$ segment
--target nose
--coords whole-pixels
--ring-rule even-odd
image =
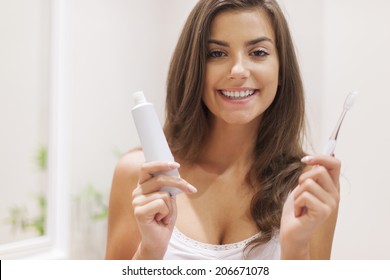
[[[234,63],[230,71],[228,78],[231,79],[246,79],[249,77],[250,73],[249,69],[246,67],[245,62],[242,57],[237,57],[237,58],[234,62]]]

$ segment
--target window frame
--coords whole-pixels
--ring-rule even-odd
[[[69,24],[70,14],[70,1],[62,0],[49,0],[50,10],[50,61],[49,94],[50,98],[49,107],[49,136],[48,159],[48,176],[47,211],[46,235],[0,245],[0,259],[67,259],[69,256],[69,239],[70,233],[69,228],[70,206],[69,191],[70,187],[69,164],[70,139],[69,128],[70,121],[69,114],[69,109],[70,77],[69,73],[70,53],[70,34],[71,28]]]

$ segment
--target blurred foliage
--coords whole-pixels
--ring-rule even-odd
[[[29,231],[35,231],[39,236],[43,236],[45,234],[46,214],[46,198],[42,195],[37,195],[35,198],[39,207],[39,214],[34,217],[29,217],[28,211],[25,206],[14,206],[9,209],[9,218],[5,221],[12,226],[12,230],[15,232],[19,230],[24,231],[22,232]]]
[[[9,216],[6,220],[7,224],[11,225],[13,231],[15,232],[19,230],[23,232],[30,231],[34,231],[40,236],[45,235],[46,221],[47,200],[45,194],[41,193],[42,194],[34,195],[33,197],[38,207],[38,215],[31,217],[29,216],[29,212],[25,206],[14,206],[9,209]],[[47,157],[48,153],[46,147],[42,146],[38,150],[35,156],[35,162],[37,166],[41,172],[47,172]]]
[[[82,203],[89,203],[89,207],[88,211],[90,212],[90,218],[93,220],[102,220],[107,218],[108,216],[108,204],[106,203],[104,195],[99,191],[91,184],[89,184],[76,196],[76,200],[77,200]]]
[[[38,166],[41,171],[46,171],[47,169],[47,148],[43,146],[39,148],[35,158],[37,166]]]
[[[32,231],[36,232],[40,236],[45,235],[47,212],[47,199],[44,191],[40,194],[32,196],[38,208],[38,214],[33,216],[30,215],[32,209],[27,209],[26,205],[18,206],[14,206],[9,209],[9,216],[6,220],[7,224],[11,225],[13,233],[19,230],[23,232]],[[89,184],[74,198],[80,203],[86,205],[90,219],[95,221],[108,219],[108,203],[105,195],[98,190],[93,184]],[[42,146],[37,151],[34,157],[35,164],[39,171],[46,174],[48,166],[48,151],[46,147]],[[119,157],[123,154],[117,148],[113,153],[115,157]]]
[[[82,204],[87,207],[87,210],[89,214],[89,218],[96,221],[99,220],[104,220],[108,218],[108,200],[107,196],[101,192],[91,183],[88,183],[83,190],[76,195],[74,199],[80,204]],[[124,155],[125,153],[118,148],[114,148],[112,151],[113,156],[118,159]]]

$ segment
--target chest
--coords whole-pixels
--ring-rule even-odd
[[[251,216],[250,207],[253,193],[245,182],[245,174],[237,174],[237,172],[225,172],[221,173],[209,172],[187,172],[181,175],[198,189],[198,193],[190,195],[181,194],[177,198],[177,203],[178,213],[176,225],[182,232],[193,239],[204,243],[215,244],[228,244],[238,242],[256,234],[258,231],[257,227]]]

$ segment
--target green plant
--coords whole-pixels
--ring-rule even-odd
[[[74,198],[79,204],[84,204],[87,208],[88,214],[90,219],[95,221],[99,220],[103,220],[107,219],[108,215],[108,207],[107,196],[100,192],[91,182],[85,186],[85,188],[80,191]],[[118,159],[125,153],[118,148],[114,148],[112,151],[113,156]]]
[[[29,217],[26,207],[22,206],[14,206],[10,208],[9,213],[9,218],[5,221],[12,226],[12,230],[15,231],[20,230],[24,232],[32,230],[38,233],[39,236],[43,236],[45,234],[46,212],[46,198],[42,195],[37,195],[35,198],[38,204],[39,208],[39,214],[34,217]]]
[[[9,209],[9,218],[6,219],[6,223],[11,225],[13,232],[20,230],[24,232],[27,231],[34,231],[40,236],[46,235],[45,234],[47,202],[46,197],[44,193],[40,193],[33,196],[33,197],[37,204],[38,208],[38,215],[29,218],[29,212],[25,206],[14,206]],[[47,172],[47,148],[43,146],[38,149],[38,150],[35,156],[35,161],[37,166],[41,172]]]
[[[46,171],[47,169],[47,161],[48,155],[47,148],[43,146],[39,148],[35,157],[35,160],[37,165],[41,171]]]
[[[103,194],[96,189],[92,184],[88,184],[76,197],[76,201],[77,200],[81,203],[89,203],[89,207],[88,209],[90,217],[93,220],[103,220],[107,218],[108,216],[108,206],[106,202],[105,203],[105,198]]]

